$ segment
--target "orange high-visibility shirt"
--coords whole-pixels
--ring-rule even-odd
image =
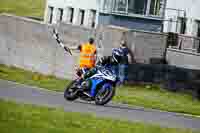
[[[80,68],[91,68],[95,66],[95,62],[96,60],[95,58],[96,48],[95,46],[88,43],[86,44],[85,44],[81,46],[81,50],[79,64]]]

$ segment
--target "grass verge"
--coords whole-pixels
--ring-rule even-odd
[[[50,76],[43,75],[39,73],[33,72],[28,71],[14,67],[9,67],[4,65],[0,65],[0,78],[6,80],[14,81],[20,83],[38,87],[47,89],[55,91],[63,91],[65,87],[69,82],[68,80],[60,79],[50,75]]]
[[[0,13],[2,13],[2,12],[14,14],[20,16],[35,17],[40,18],[42,19],[44,15],[45,5],[45,0],[1,0],[0,5]]]
[[[200,115],[200,101],[194,100],[191,95],[185,94],[175,93],[169,92],[158,87],[154,86],[124,86],[126,87],[117,88],[117,92],[116,95],[113,100],[115,102],[122,103],[139,106],[167,111],[174,112],[190,114],[195,115]],[[65,86],[70,82],[67,80],[55,78],[54,76],[45,76],[38,73],[35,73],[28,71],[23,70],[18,68],[5,66],[6,65],[0,65],[0,78],[6,80],[14,81],[20,83],[39,87],[44,88],[55,91],[62,91],[63,93]]]
[[[0,125],[1,133],[17,133],[15,132],[24,133],[28,133],[26,132],[33,133],[37,132],[48,133],[72,133],[70,132],[77,133],[106,133],[110,132],[117,133],[173,133],[193,133],[189,130],[180,129],[164,128],[157,126],[146,124],[138,123],[134,123],[123,121],[107,119],[99,118],[95,117],[95,116],[77,113],[66,113],[61,109],[57,109],[35,106],[33,105],[17,104],[13,102],[0,100]]]

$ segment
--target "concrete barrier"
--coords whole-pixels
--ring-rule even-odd
[[[72,75],[75,62],[75,57],[71,57],[66,54],[64,54],[64,50],[60,48],[52,37],[51,32],[50,34],[51,27],[48,26],[39,22],[34,21],[27,19],[23,19],[19,17],[12,16],[6,15],[0,15],[0,30],[1,28],[0,35],[0,63],[4,64],[11,65],[29,70],[39,72],[45,74],[50,74],[55,75],[59,77],[66,77],[71,78],[73,74]]]
[[[72,57],[65,54],[63,49],[56,45],[55,41],[52,37],[50,31],[52,30],[52,26],[46,25],[38,21],[20,17],[5,14],[1,14],[0,17],[0,63],[9,65],[13,65],[22,68],[43,73],[44,74],[52,74],[61,77],[66,77],[71,78],[73,75],[73,68],[77,62],[77,58],[78,54],[75,53]],[[123,39],[127,40],[129,47],[133,52],[135,56],[136,61],[148,63],[151,57],[161,57],[164,49],[165,45],[162,44],[164,39],[161,34],[152,34],[144,32],[135,31],[131,31],[123,28],[110,26],[106,27],[101,26],[95,30],[82,27],[65,24],[61,24],[57,27],[65,44],[69,46],[76,46],[85,42],[92,36],[96,38],[96,43],[98,43],[101,35],[101,38],[104,49],[103,54],[106,55],[111,55],[111,49],[119,46],[119,42]],[[159,55],[155,55],[155,51],[153,51],[157,49]]]
[[[173,65],[179,67],[187,68],[189,69],[200,70],[200,64],[199,59],[200,61],[200,53],[195,53],[193,52],[180,50],[176,49],[168,48],[167,51],[167,58],[166,58],[168,63],[171,65]]]

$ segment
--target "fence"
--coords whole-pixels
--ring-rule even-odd
[[[188,36],[172,33],[170,33],[169,32],[167,41],[168,47],[166,54],[166,59],[169,65],[171,65],[179,67],[191,69],[195,69],[200,70],[200,64],[199,60],[200,56],[200,38]]]
[[[200,53],[200,38],[196,37],[188,36],[180,34],[170,33],[168,35],[168,45],[170,48],[177,49],[185,51],[193,52],[196,53]]]
[[[159,64],[141,64],[137,63],[135,64],[131,64],[129,65],[128,76],[128,83],[142,83],[142,84],[146,83],[155,84],[159,84],[165,89],[178,92],[181,91],[188,92],[188,91],[193,93],[195,96],[196,97],[200,99],[200,71],[198,70],[194,70],[183,68],[178,67],[169,65]]]

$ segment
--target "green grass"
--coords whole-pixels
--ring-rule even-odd
[[[93,115],[89,115],[85,114],[65,112],[61,109],[57,109],[42,107],[31,105],[21,104],[17,104],[13,102],[0,100],[0,125],[1,133],[58,133],[95,133],[151,133],[192,133],[192,130],[166,128],[148,124],[137,123],[133,123],[125,121],[114,120],[101,118],[98,118]]]
[[[125,87],[117,88],[117,92],[116,95],[113,100],[115,102],[122,103],[139,106],[167,111],[183,113],[191,114],[196,115],[200,115],[200,101],[194,100],[191,95],[187,94],[174,93],[158,88],[160,87],[154,86],[127,86]],[[68,80],[60,79],[59,79],[52,76],[46,76],[36,73],[34,73],[13,67],[8,67],[4,65],[0,65],[0,78],[2,79],[14,81],[25,84],[39,87],[44,88],[51,90],[58,91],[64,91],[65,86],[70,82]]]
[[[45,6],[45,0],[1,0],[0,3],[0,13],[2,13],[2,12],[14,14],[20,16],[27,16],[32,17],[43,18],[44,14]]]
[[[200,101],[196,100],[193,99],[191,95],[182,93],[176,93],[170,92],[166,90],[153,86],[149,87],[143,86],[131,86],[133,87],[128,86],[130,87],[125,87],[119,88],[115,97],[114,96],[114,101],[122,103],[127,104],[145,107],[148,108],[156,109],[173,112],[183,113],[195,115],[200,115]]]
[[[39,88],[44,88],[55,91],[63,91],[65,87],[69,82],[68,80],[60,79],[50,75],[43,75],[41,74],[28,71],[14,67],[9,67],[4,65],[0,65],[0,78],[6,80],[15,81],[20,83],[29,85],[34,86],[41,87]]]

